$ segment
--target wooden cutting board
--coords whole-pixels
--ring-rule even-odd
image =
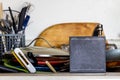
[[[92,36],[94,31],[96,27],[99,23],[63,23],[59,24],[53,25],[44,30],[43,32],[39,34],[38,38],[42,37],[48,41],[51,45],[56,47],[59,48],[61,48],[59,47],[63,44],[69,44],[69,37],[72,36]],[[40,39],[36,40],[36,41],[34,45],[37,46],[50,47],[44,40]]]

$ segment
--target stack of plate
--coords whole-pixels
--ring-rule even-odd
[[[35,64],[33,64],[37,71],[46,71],[44,72],[48,71],[47,72],[51,71],[51,70],[46,63],[46,61],[48,61],[56,71],[61,71],[66,72],[64,71],[69,71],[69,53],[59,49],[53,48],[39,47],[27,47],[23,48],[20,48],[23,52],[25,54],[28,58],[29,59],[31,63],[35,61],[33,60],[32,62],[30,58],[30,57],[27,56],[28,55],[28,52],[31,52],[36,60],[34,60],[38,62]],[[19,66],[19,65],[16,59],[13,57],[11,61],[12,66],[14,63],[14,66]]]

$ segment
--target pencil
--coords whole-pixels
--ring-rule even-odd
[[[48,62],[50,61],[45,61],[46,64],[51,70],[52,71],[55,73],[56,73],[56,71],[53,66]]]

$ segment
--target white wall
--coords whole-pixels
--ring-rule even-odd
[[[4,9],[7,9],[9,5],[13,9],[20,10],[24,2],[28,2],[32,3],[35,7],[33,13],[32,11],[31,16],[30,25],[27,27],[26,32],[26,38],[27,40],[31,40],[38,36],[41,31],[42,31],[49,26],[54,24],[68,22],[98,22],[103,24],[104,26],[105,33],[107,38],[109,39],[113,38],[111,39],[119,38],[120,36],[120,32],[119,28],[120,24],[120,0],[0,0],[3,4]]]

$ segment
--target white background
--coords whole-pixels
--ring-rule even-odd
[[[32,40],[38,36],[40,32],[44,30],[46,28],[52,25],[60,23],[73,22],[98,22],[102,24],[103,24],[106,37],[108,38],[106,39],[119,39],[120,37],[120,28],[119,30],[120,24],[120,0],[0,0],[3,4],[3,8],[6,9],[8,9],[9,6],[13,9],[20,11],[23,6],[24,1],[25,2],[29,2],[33,4],[34,6],[34,10],[30,13],[31,19],[29,24],[27,28],[26,29],[26,39],[28,40]],[[40,76],[35,78],[35,76],[33,77],[12,77],[3,77],[5,76],[1,77],[1,80],[5,79],[12,80],[23,80],[21,79],[27,80],[31,79],[35,80],[42,80],[42,79],[46,80],[50,80],[46,77],[40,79]],[[63,79],[67,80],[68,79],[70,80],[77,79],[75,80],[80,79],[80,76],[74,77],[66,77],[60,76],[62,77],[57,78],[59,80],[63,80]],[[51,80],[55,80],[56,80],[56,76],[55,78],[52,77]],[[88,79],[86,75],[84,78],[84,79]]]
[[[30,14],[31,18],[29,24],[29,25],[26,29],[26,38],[27,40],[31,40],[37,37],[41,31],[42,31],[46,28],[52,25],[60,23],[71,22],[98,22],[102,24],[103,24],[106,37],[108,38],[106,39],[115,39],[120,37],[120,29],[119,31],[120,23],[120,0],[0,0],[3,4],[3,8],[6,9],[8,9],[9,6],[13,9],[20,11],[23,6],[24,1],[25,2],[29,2],[33,4],[34,5],[34,9]]]

